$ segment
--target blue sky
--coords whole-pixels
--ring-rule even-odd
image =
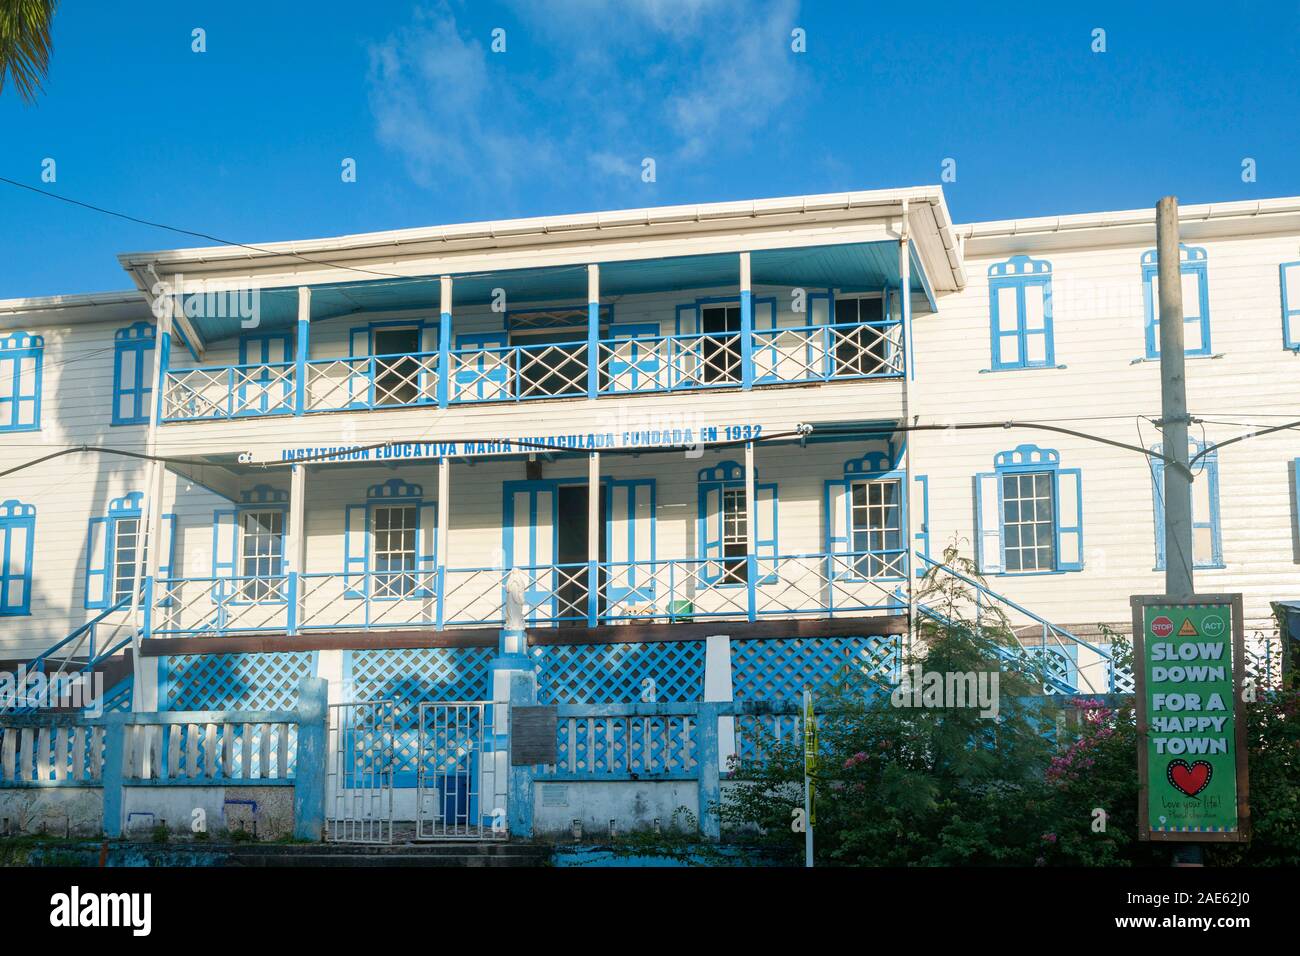
[[[46,93],[35,107],[22,106],[10,88],[0,95],[0,175],[130,214],[249,243],[513,216],[937,183],[944,159],[955,159],[957,179],[944,187],[958,222],[1147,206],[1170,191],[1186,203],[1300,195],[1300,82],[1300,4],[1111,4],[1071,13],[1051,4],[842,4],[793,0],[520,0],[505,2],[185,3],[138,0],[127,15],[115,5],[64,0],[56,20],[54,61]],[[207,244],[71,207],[0,183],[0,298],[125,288],[117,252]],[[190,50],[195,27],[206,30],[207,53]],[[55,159],[57,182],[41,183],[42,161]],[[790,50],[794,28],[806,30],[807,52]],[[356,160],[357,182],[341,181],[343,159]],[[644,157],[655,158],[656,182],[640,179]],[[1257,182],[1241,181],[1246,156],[1257,162]],[[1095,28],[1105,29],[1105,53],[1091,51]],[[505,30],[505,53],[491,51],[495,28]]]

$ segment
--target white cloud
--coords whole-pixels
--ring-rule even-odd
[[[801,80],[790,50],[790,30],[797,24],[798,0],[511,0],[528,40],[512,29],[505,55],[489,52],[490,37],[471,37],[452,6],[443,0],[417,11],[410,24],[371,46],[369,94],[379,142],[401,154],[413,179],[421,185],[512,191],[543,182],[582,187],[587,194],[638,188],[642,157],[656,157],[660,177],[688,172],[705,157],[744,156],[752,147],[750,141],[796,102]],[[529,56],[516,53],[532,43]]]

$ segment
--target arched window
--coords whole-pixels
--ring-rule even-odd
[[[977,559],[982,573],[1019,574],[1077,571],[1083,569],[1081,471],[1076,468],[1061,468],[1059,451],[1025,444],[995,454],[993,472],[975,475]]]
[[[999,370],[1022,368],[1051,367],[1055,365],[1052,310],[1052,267],[1050,262],[1019,255],[993,265],[988,269],[992,347],[992,369]]]

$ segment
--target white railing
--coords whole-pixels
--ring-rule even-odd
[[[74,715],[43,715],[0,718],[0,786],[88,786],[97,784],[101,781],[104,753],[104,729],[100,726],[89,726]]]
[[[311,360],[306,363],[305,412],[317,412],[364,408],[398,407],[436,403],[438,398],[439,356],[437,352],[394,355],[374,355],[358,357]]]
[[[296,369],[294,363],[265,363],[258,364],[167,370],[163,386],[163,420],[169,421],[230,419],[237,417],[293,413],[295,406]]]

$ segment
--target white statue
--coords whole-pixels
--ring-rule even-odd
[[[505,630],[510,631],[523,631],[525,626],[524,615],[525,592],[527,587],[527,576],[522,570],[515,568],[508,573],[506,581],[506,589],[507,595],[505,611]]]

